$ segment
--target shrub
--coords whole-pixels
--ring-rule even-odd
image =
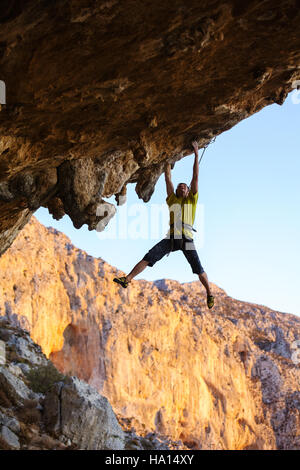
[[[50,361],[46,366],[42,365],[32,369],[26,374],[27,380],[31,389],[36,393],[40,393],[45,394],[51,387],[55,383],[61,381],[65,382],[66,376],[60,373],[54,366]]]

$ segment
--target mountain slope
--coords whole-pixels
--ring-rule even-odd
[[[34,341],[41,345],[43,351],[62,372],[77,376],[92,385],[109,400],[115,412],[121,417],[129,419],[140,434],[156,431],[176,440],[181,439],[189,448],[216,449],[236,449],[255,448],[262,449],[299,449],[300,372],[293,353],[293,342],[300,337],[300,319],[293,315],[276,312],[263,306],[238,301],[230,297],[220,288],[212,286],[217,303],[212,312],[207,309],[204,292],[198,281],[183,284],[170,280],[148,281],[136,280],[125,290],[112,282],[113,276],[122,273],[100,258],[94,258],[73,246],[68,237],[52,228],[45,228],[33,217],[10,248],[0,259],[0,312],[29,330]]]

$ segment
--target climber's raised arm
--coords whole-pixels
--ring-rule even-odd
[[[195,140],[194,142],[193,140],[192,145],[194,149],[195,156],[193,168],[193,175],[190,186],[192,193],[195,194],[198,192],[198,180],[199,170],[198,151],[198,144]]]
[[[166,163],[165,166],[165,180],[166,184],[167,196],[170,196],[173,192],[174,194],[174,187],[171,178],[171,165],[170,163]]]

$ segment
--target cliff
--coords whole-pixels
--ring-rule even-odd
[[[0,317],[0,450],[147,450],[156,449],[169,450],[186,448],[181,441],[176,442],[156,432],[148,433],[144,437],[137,434],[130,421],[119,416],[119,423],[108,400],[87,384],[76,377],[62,375],[45,356],[38,345],[34,343],[27,332],[19,327],[15,317],[12,322],[6,317]]]
[[[270,0],[180,1],[142,0],[110,1],[61,0],[57,3],[41,0],[5,0],[0,7],[0,69],[1,91],[6,85],[6,99],[0,98],[0,254],[6,250],[37,208],[44,205],[57,220],[67,213],[77,229],[86,223],[91,231],[99,224],[103,227],[117,210],[113,203],[106,206],[108,217],[104,219],[104,198],[115,195],[117,200],[126,193],[126,183],[135,182],[137,195],[145,202],[149,200],[166,161],[175,162],[191,153],[190,141],[195,138],[201,147],[218,135],[271,103],[282,104],[300,76],[299,0]]]
[[[125,436],[107,399],[99,395],[93,388],[74,377],[67,377],[59,373],[52,364],[43,354],[40,347],[33,342],[28,333],[15,326],[5,318],[0,317],[0,331],[1,349],[0,378],[0,449],[13,450],[41,450],[84,449],[88,450],[107,449],[116,449],[123,450],[125,445]]]
[[[33,339],[61,372],[86,381],[108,399],[120,422],[125,423],[141,436],[157,433],[175,441],[180,440],[186,448],[207,449],[299,449],[300,409],[300,373],[294,341],[300,339],[300,320],[297,316],[277,312],[263,306],[238,301],[230,297],[220,288],[213,286],[216,304],[212,311],[207,310],[204,292],[198,281],[181,284],[175,281],[163,279],[153,282],[134,280],[126,290],[112,282],[113,277],[122,273],[100,258],[94,258],[74,246],[66,236],[52,228],[43,226],[33,217],[9,249],[0,259],[0,314],[28,329]]]

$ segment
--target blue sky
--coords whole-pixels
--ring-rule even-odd
[[[300,194],[299,187],[300,167],[299,142],[300,104],[293,104],[291,93],[282,106],[274,104],[238,124],[230,130],[217,137],[216,142],[207,149],[200,166],[199,195],[195,226],[197,230],[195,242],[202,263],[210,280],[225,290],[227,294],[238,299],[265,305],[278,311],[300,314]],[[128,185],[127,205],[119,209],[114,221],[116,233],[112,223],[105,230],[106,239],[101,239],[96,231],[88,232],[86,225],[77,231],[68,216],[56,222],[43,207],[34,214],[46,226],[52,226],[68,235],[74,245],[128,273],[150,248],[163,237],[167,229],[168,218],[165,183],[163,174],[157,184],[151,200],[146,205],[137,197],[133,184]],[[158,262],[155,266],[146,268],[136,279],[153,280],[163,278],[175,279],[181,282],[197,280],[182,253],[176,252]],[[175,185],[182,181],[190,183],[194,158],[192,154],[178,162],[172,172],[172,178]],[[120,240],[120,227],[124,227],[124,215],[127,211],[127,223],[139,229],[144,238],[131,239],[125,236]],[[165,208],[165,218],[163,223],[151,215],[151,208]],[[145,232],[145,222],[139,228],[139,210],[145,211],[143,221],[147,220],[148,228]],[[151,226],[163,227],[154,239]],[[106,200],[115,203],[114,197]]]

